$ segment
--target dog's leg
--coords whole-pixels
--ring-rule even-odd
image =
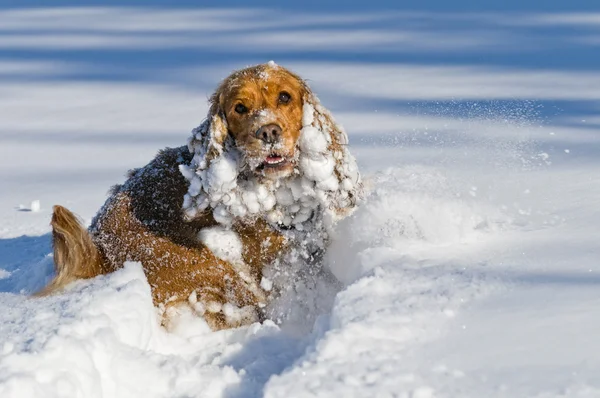
[[[51,224],[52,228],[54,261],[56,274],[53,280],[44,288],[35,295],[41,296],[47,295],[61,289],[73,280],[91,278],[102,274],[102,257],[98,249],[93,242],[88,232],[77,217],[67,209],[61,206],[54,206]]]

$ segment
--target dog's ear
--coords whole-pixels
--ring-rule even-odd
[[[316,141],[312,135],[319,134],[326,140],[326,146],[325,150],[327,159],[334,161],[333,172],[336,182],[317,182],[317,188],[320,184],[325,191],[336,215],[343,217],[352,211],[363,196],[363,186],[355,159],[350,153],[348,147],[348,137],[342,126],[336,122],[330,112],[321,104],[319,99],[304,82],[305,92],[303,98],[303,128],[301,133],[300,144],[305,141],[305,147],[311,147],[314,151]]]
[[[197,128],[193,130],[193,134],[188,143],[189,150],[193,153],[196,160],[202,162],[196,166],[201,170],[208,168],[211,162],[223,153],[225,142],[228,137],[228,130],[227,123],[224,112],[221,106],[221,93],[220,90],[212,95],[210,99],[210,108],[206,120]]]
[[[212,180],[208,175],[212,164],[220,164],[221,168],[226,167],[233,169],[237,167],[235,160],[227,159],[225,155],[231,145],[225,114],[221,106],[221,90],[217,90],[211,97],[209,110],[206,120],[198,127],[193,130],[191,136],[188,140],[188,148],[193,157],[190,165],[180,164],[179,168],[184,177],[189,183],[188,191],[184,198],[183,207],[186,219],[190,221],[201,215],[204,210],[209,206],[211,192],[218,188],[211,185]]]

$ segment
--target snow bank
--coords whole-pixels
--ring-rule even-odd
[[[150,291],[140,266],[130,265],[106,278],[98,278],[90,285],[79,284],[69,294],[40,299],[24,299],[19,296],[3,295],[4,326],[4,335],[0,368],[0,396],[46,397],[75,395],[96,397],[105,395],[122,396],[125,392],[133,393],[137,391],[136,382],[141,381],[128,369],[133,369],[146,374],[153,371],[134,359],[143,351],[154,346],[160,333],[150,298]],[[136,349],[139,353],[132,355],[132,349]]]
[[[0,396],[5,397],[126,397],[137,396],[162,397],[180,394],[216,396],[229,384],[239,382],[236,372],[229,368],[207,367],[201,372],[192,369],[184,357],[178,358],[171,355],[186,353],[185,341],[174,335],[168,335],[160,326],[151,299],[150,288],[139,264],[131,263],[109,276],[96,278],[91,282],[79,282],[67,293],[46,298],[34,299],[2,293],[2,345],[0,349]]]
[[[316,327],[313,342],[303,356],[285,373],[271,378],[265,389],[265,397],[393,396],[412,397],[435,397],[435,389],[414,370],[414,359],[408,359],[412,350],[439,336],[441,327],[455,316],[458,308],[474,297],[489,294],[494,289],[480,273],[464,271],[464,263],[456,259],[472,257],[473,244],[488,241],[495,231],[509,226],[510,218],[488,205],[461,196],[455,185],[436,169],[412,166],[404,168],[389,169],[369,181],[373,187],[371,194],[355,214],[340,223],[325,261],[336,276],[348,286],[338,293],[329,315],[321,318]]]
[[[500,228],[510,222],[510,217],[500,212],[497,207],[474,199],[466,192],[461,192],[459,185],[449,180],[447,176],[436,169],[422,166],[409,166],[402,168],[390,168],[378,174],[369,182],[373,187],[366,204],[350,217],[341,221],[328,252],[327,261],[328,265],[337,278],[346,284],[350,284],[369,272],[374,265],[388,258],[393,258],[408,252],[414,255],[433,252],[438,248],[475,242],[478,238],[484,238],[486,233]]]

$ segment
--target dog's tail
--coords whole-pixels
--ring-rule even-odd
[[[90,235],[77,216],[67,209],[61,206],[54,206],[51,223],[52,229],[54,261],[55,267],[55,277],[48,285],[35,295],[41,296],[47,295],[61,289],[66,285],[74,280],[90,278],[102,274],[102,265],[103,261],[101,253],[93,242]]]

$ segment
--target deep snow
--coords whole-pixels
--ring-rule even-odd
[[[206,112],[205,97],[232,68],[246,65],[246,61],[168,70],[171,80],[118,77],[97,81],[95,65],[68,60],[46,62],[41,54],[39,60],[0,60],[3,82],[0,109],[0,397],[256,397],[352,396],[369,397],[600,397],[599,245],[600,148],[595,101],[560,115],[541,115],[543,100],[585,101],[595,96],[600,78],[595,72],[508,70],[483,66],[441,66],[340,61],[276,60],[311,80],[311,86],[347,131],[368,191],[367,199],[354,215],[337,225],[333,242],[325,261],[341,284],[330,283],[297,294],[312,312],[304,323],[297,317],[279,327],[272,322],[212,333],[203,322],[183,313],[168,333],[158,326],[149,290],[139,264],[132,263],[114,274],[74,284],[64,295],[31,300],[26,295],[44,284],[51,272],[49,221],[52,204],[60,203],[74,210],[88,222],[102,204],[109,186],[122,181],[126,169],[146,164],[160,147],[181,145]],[[132,11],[90,11],[89,25],[82,25],[74,10],[64,13],[61,27],[46,20],[46,30],[88,26],[105,39],[93,43],[111,46],[115,17],[137,20],[129,29],[152,29]],[[43,10],[0,16],[15,29],[36,23]],[[167,25],[196,31],[201,11],[191,24],[186,13],[172,12]],[[149,9],[143,15],[157,31],[168,14]],[[361,49],[385,32],[357,30]],[[469,44],[455,32],[447,38],[455,51]],[[360,15],[345,21],[328,16],[350,32]],[[134,48],[147,40],[142,34],[120,44]],[[297,47],[314,45],[310,35],[297,40]],[[533,14],[531,26],[553,21]],[[45,44],[15,37],[23,47]],[[75,42],[65,35],[64,44],[85,46],[86,41]],[[246,20],[243,10],[225,17]],[[213,41],[230,39],[215,29]],[[429,36],[429,51],[442,51]],[[555,23],[576,23],[557,14]],[[328,46],[341,47],[342,35]],[[51,36],[46,44],[51,49],[58,36]],[[299,303],[282,301],[282,309]],[[309,19],[297,19],[298,29]],[[3,48],[12,43],[6,34]]]

